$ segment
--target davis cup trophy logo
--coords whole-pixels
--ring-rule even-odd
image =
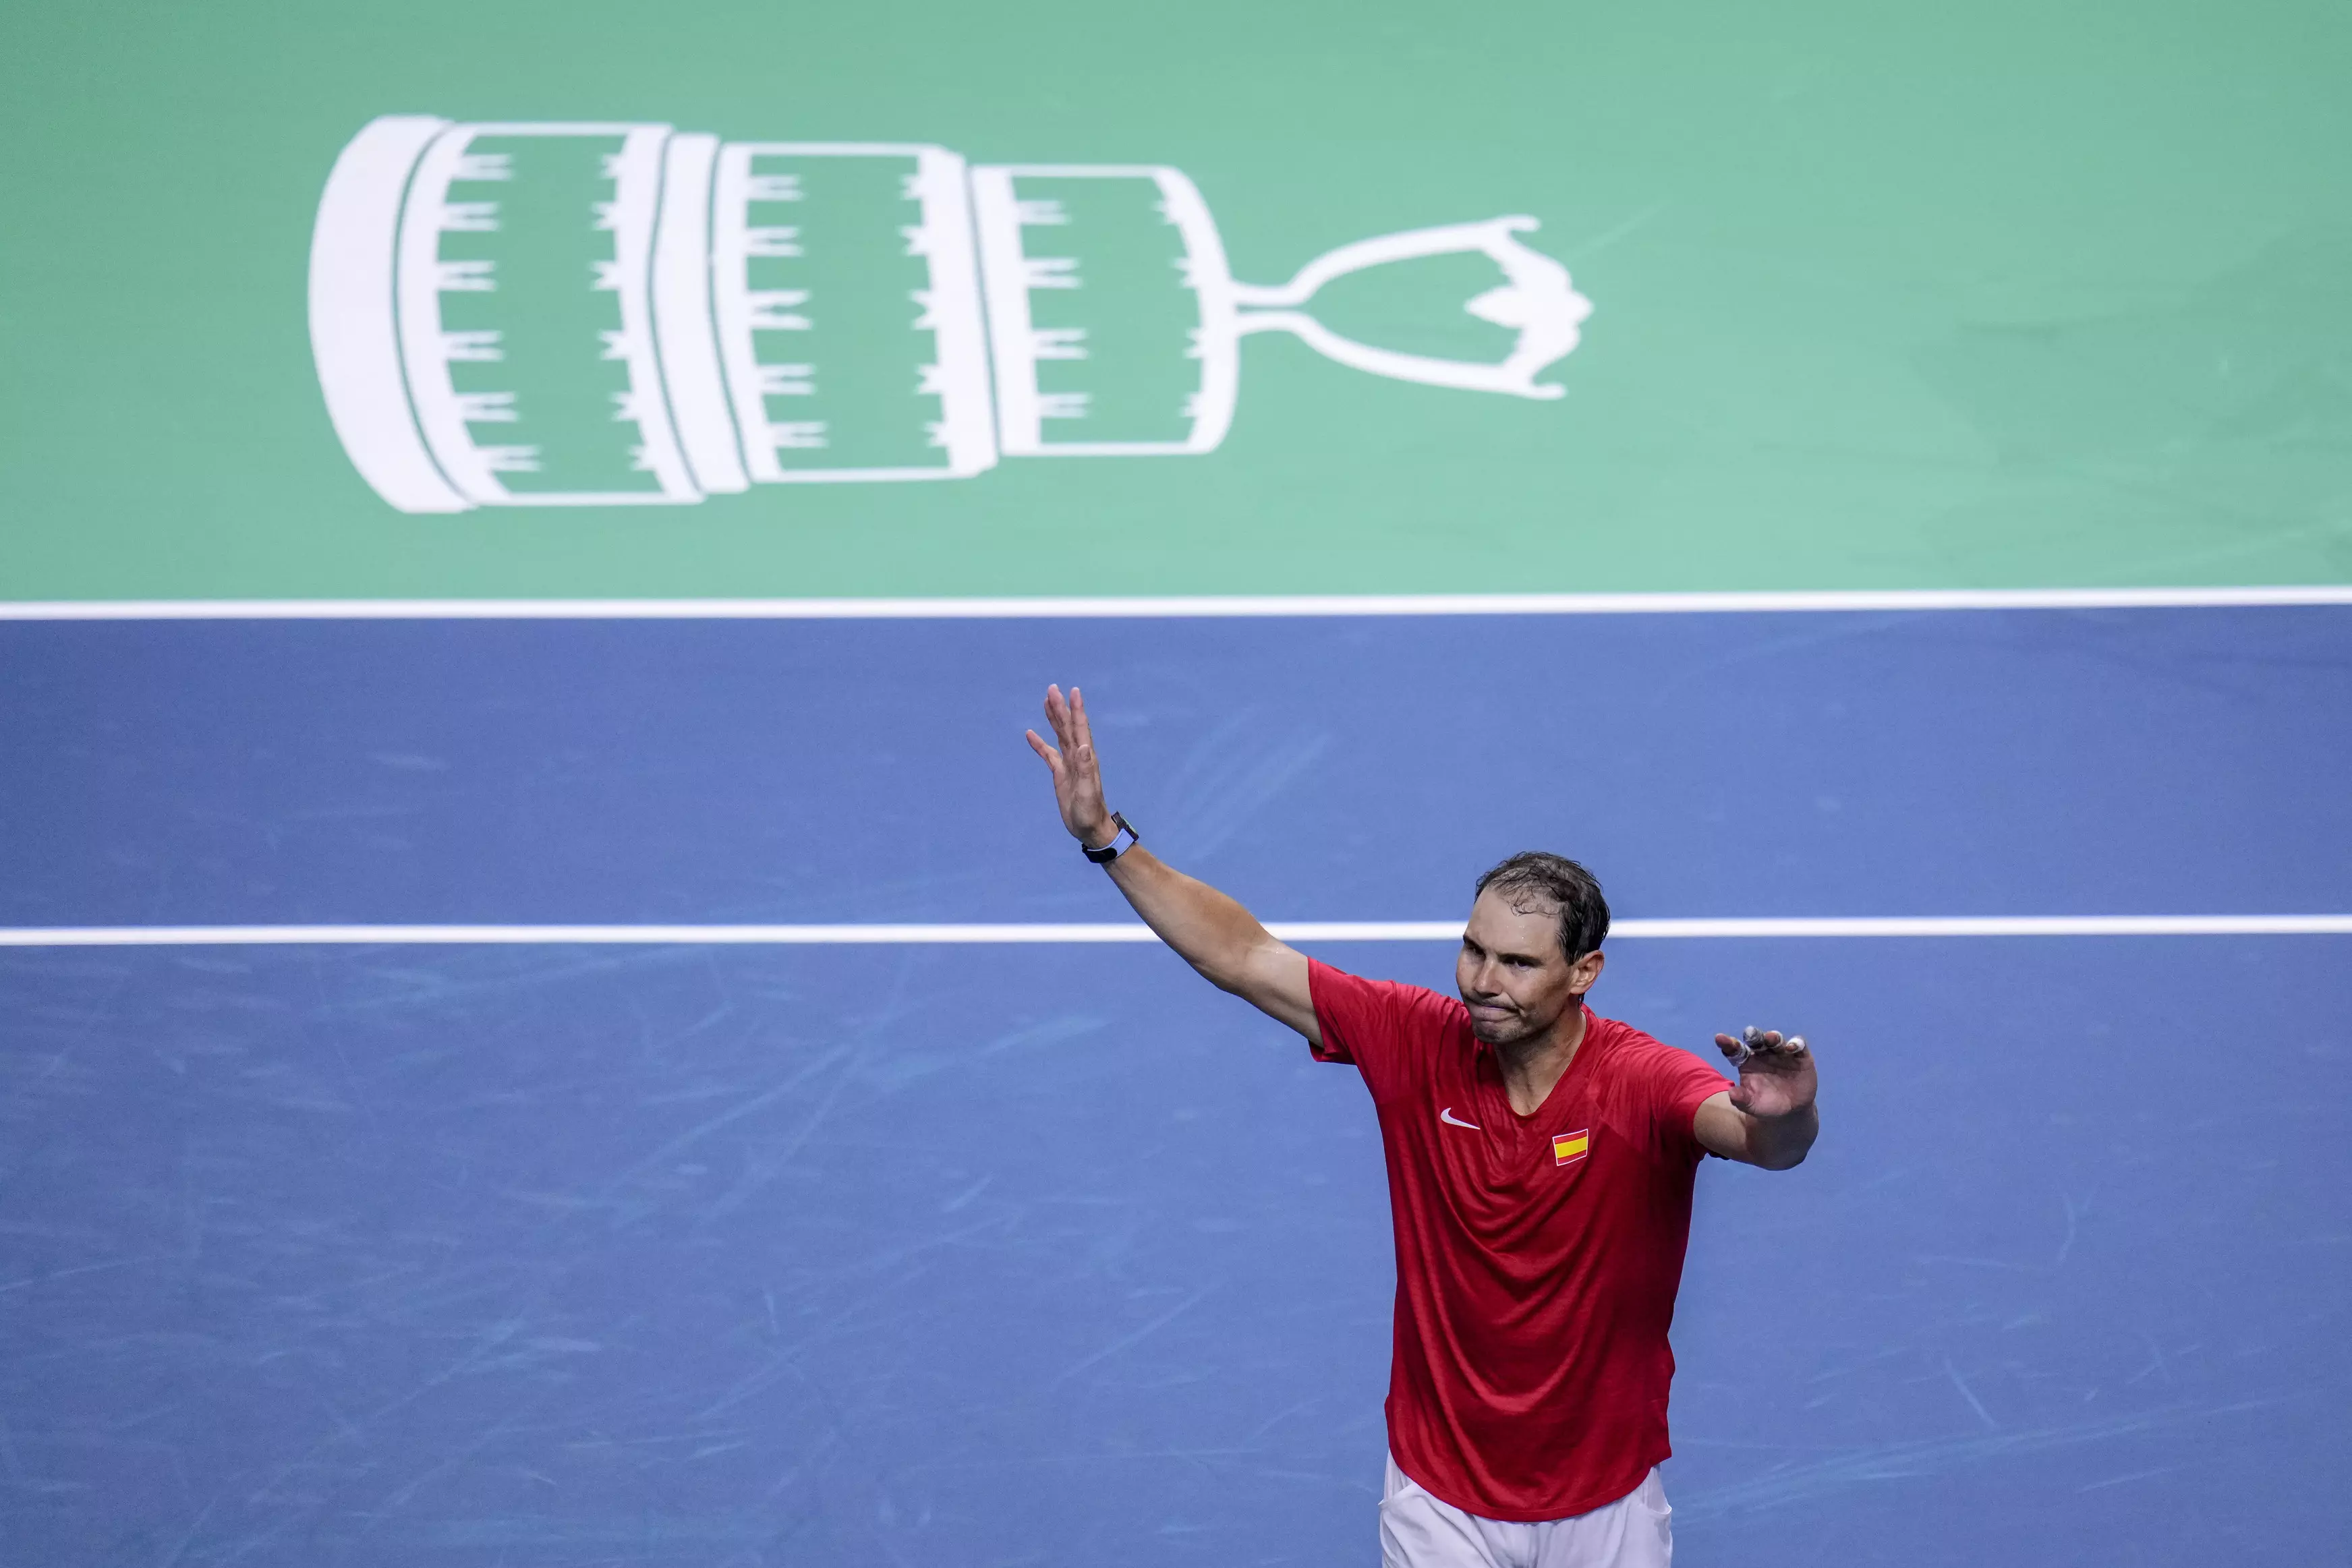
[[[406,513],[456,512],[478,507],[688,503],[762,484],[969,478],[1005,457],[1200,454],[1216,449],[1234,418],[1244,336],[1286,330],[1342,365],[1403,381],[1541,400],[1563,394],[1535,377],[1573,349],[1590,308],[1561,265],[1519,242],[1536,220],[1511,216],[1383,235],[1331,250],[1278,287],[1236,282],[1202,194],[1179,170],[1159,166],[976,165],[933,145],[738,141],[635,123],[457,124],[425,116],[389,116],[369,123],[341,153],[320,200],[311,254],[309,309],[315,360],[332,422],[352,463],[384,500]],[[1304,308],[1332,279],[1378,265],[1450,253],[1484,253],[1501,277],[1465,308],[1517,335],[1499,362],[1461,361],[1382,349],[1334,332]]]

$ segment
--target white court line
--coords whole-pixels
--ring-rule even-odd
[[[255,600],[0,601],[0,621],[243,620],[751,620],[1213,618],[1627,614],[2253,607],[2352,605],[2352,585],[1681,592],[977,598]]]
[[[0,928],[0,947],[53,947],[373,945],[664,945],[815,946],[1150,943],[1158,938],[1139,922],[1068,924],[641,925],[339,925]],[[2352,935],[2352,914],[2303,915],[1697,918],[1626,919],[1612,923],[1612,938],[1771,938]],[[1297,942],[1455,941],[1464,929],[1459,921],[1271,923],[1268,928],[1277,938]]]

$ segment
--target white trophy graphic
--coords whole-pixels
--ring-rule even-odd
[[[309,322],[328,412],[351,461],[383,499],[405,513],[457,512],[478,507],[688,503],[755,485],[971,477],[1005,456],[1197,455],[1218,447],[1236,409],[1242,337],[1287,331],[1341,365],[1402,381],[1543,400],[1563,392],[1534,378],[1573,349],[1590,308],[1561,264],[1520,243],[1536,220],[1517,215],[1382,235],[1329,251],[1276,287],[1236,282],[1200,191],[1176,168],[1127,165],[977,165],[934,145],[736,141],[637,123],[457,123],[423,116],[383,116],[365,126],[340,154],[320,204],[310,259]],[[1464,308],[1517,336],[1500,362],[1446,360],[1376,347],[1332,331],[1305,308],[1335,278],[1382,264],[1453,253],[1483,253],[1503,278]]]

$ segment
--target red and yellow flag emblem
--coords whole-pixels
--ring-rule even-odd
[[[1568,1166],[1584,1158],[1589,1151],[1590,1138],[1589,1129],[1552,1135],[1552,1144],[1556,1166]]]

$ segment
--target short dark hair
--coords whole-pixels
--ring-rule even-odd
[[[1482,894],[1491,889],[1506,894],[1532,894],[1556,904],[1559,922],[1559,938],[1564,954],[1571,960],[1601,948],[1612,920],[1599,881],[1582,864],[1557,854],[1532,851],[1514,854],[1488,870],[1477,879],[1475,893]],[[1515,907],[1525,908],[1514,899]]]

